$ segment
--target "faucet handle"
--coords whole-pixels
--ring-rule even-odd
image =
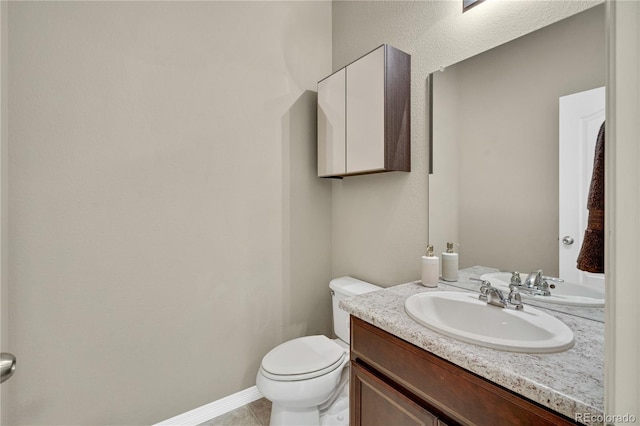
[[[471,277],[470,280],[482,282],[479,290],[480,294],[479,299],[483,301],[487,301],[489,291],[493,288],[490,282],[486,280]]]
[[[475,281],[481,282],[481,289],[484,287],[491,287],[491,285],[490,281],[478,278],[472,277],[471,276],[470,280]]]
[[[520,274],[518,271],[514,271],[512,274],[510,282],[511,284],[520,285],[521,285],[522,281],[521,280]]]
[[[486,301],[488,300],[488,296],[489,292],[492,287],[491,286],[489,282],[488,285],[482,284],[479,290],[480,291],[479,300]]]
[[[511,306],[516,310],[523,310],[524,306],[521,300],[521,295],[517,286],[512,284],[512,285],[508,286],[510,287],[510,291],[508,295],[508,301]]]

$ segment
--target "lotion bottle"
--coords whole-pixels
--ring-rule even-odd
[[[439,261],[438,257],[433,255],[433,246],[428,244],[426,256],[422,256],[422,285],[426,287],[437,287],[439,279]]]
[[[459,261],[458,254],[453,252],[454,243],[447,242],[447,247],[446,252],[442,253],[442,279],[445,281],[453,282],[457,281],[458,277],[458,273]]]

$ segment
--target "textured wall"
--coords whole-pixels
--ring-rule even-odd
[[[601,1],[488,1],[462,14],[460,2],[454,1],[395,2],[339,1],[333,5],[333,68],[336,69],[383,43],[388,43],[412,55],[412,173],[394,173],[347,178],[333,183],[332,201],[332,275],[337,276],[348,274],[382,285],[389,285],[419,278],[419,260],[428,241],[428,189],[425,117],[425,80],[429,73],[477,54],[598,4]]]
[[[640,221],[640,129],[640,28],[640,3],[607,0],[608,31],[607,46],[608,50],[607,149],[605,172],[607,213],[605,225],[608,230],[605,237],[607,278],[606,292],[605,367],[605,412],[609,414],[628,413],[636,418],[640,417],[640,366],[637,361],[640,356],[640,336],[638,332],[640,293],[637,278],[640,274]]]
[[[3,424],[152,424],[254,385],[261,356],[284,339],[303,334],[330,333],[330,183],[315,178],[315,83],[330,71],[330,2],[12,2],[9,6],[9,262],[10,332],[8,349],[19,356],[19,372],[4,385]]]

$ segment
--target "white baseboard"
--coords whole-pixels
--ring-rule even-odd
[[[211,419],[234,410],[247,404],[263,397],[255,385],[252,387],[244,390],[207,404],[156,424],[155,426],[167,426],[171,425],[178,426],[196,426]]]

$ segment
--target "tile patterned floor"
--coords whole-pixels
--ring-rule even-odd
[[[263,398],[262,398],[244,406],[203,423],[199,426],[268,426],[271,412],[271,402]]]

